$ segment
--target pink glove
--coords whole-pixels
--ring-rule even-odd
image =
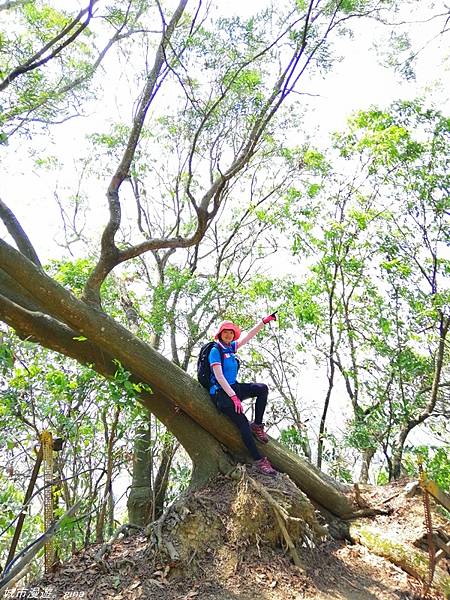
[[[237,395],[234,395],[230,397],[230,398],[234,405],[235,411],[235,412],[239,414],[243,413],[243,408],[240,400]]]
[[[276,312],[273,313],[267,316],[262,319],[263,323],[266,324],[272,321],[276,320]]]

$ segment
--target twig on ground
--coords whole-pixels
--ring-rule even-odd
[[[129,535],[130,530],[133,529],[138,530],[144,532],[146,528],[130,523],[128,523],[123,525],[115,531],[113,535],[108,542],[102,545],[94,556],[94,560],[98,563],[105,565],[103,558],[109,553],[113,544],[118,538],[122,534],[125,536]]]

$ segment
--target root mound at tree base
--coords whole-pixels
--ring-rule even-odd
[[[303,547],[309,548],[314,547],[327,537],[327,531],[317,520],[314,508],[308,499],[287,476],[281,474],[272,479],[254,474],[250,476],[245,468],[234,470],[233,478],[223,477],[214,480],[210,486],[180,499],[171,506],[161,518],[149,528],[151,543],[150,550],[156,558],[168,558],[176,571],[185,573],[188,565],[194,569],[199,558],[207,552],[216,554],[217,549],[235,547],[240,554],[249,546],[268,546],[272,548],[285,547],[296,565],[302,566],[297,552]]]
[[[323,529],[316,520],[317,515],[309,502],[287,477],[267,478],[250,472],[251,479],[242,478],[242,472],[237,472],[237,479],[222,477],[215,480],[207,487],[185,495],[157,522],[152,524],[146,536],[140,534],[115,541],[100,563],[95,560],[100,546],[93,546],[40,582],[29,587],[52,589],[54,600],[63,599],[66,592],[84,593],[84,598],[124,600],[141,598],[147,600],[326,600],[415,600],[420,598],[421,585],[398,567],[371,553],[363,546],[323,538]],[[251,482],[259,483],[293,520],[287,519],[289,534],[296,547],[302,567],[295,566],[270,504]],[[433,592],[428,598],[442,600],[443,596]]]

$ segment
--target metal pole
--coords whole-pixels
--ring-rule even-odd
[[[44,530],[47,531],[51,526],[54,520],[53,501],[53,438],[51,432],[44,430],[41,434],[41,440],[43,451],[44,475]],[[54,550],[53,537],[45,543],[45,551],[44,558],[46,574],[50,572],[54,562]]]

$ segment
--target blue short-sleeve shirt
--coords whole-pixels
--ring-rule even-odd
[[[225,378],[230,385],[236,383],[238,368],[238,362],[235,356],[237,349],[237,342],[234,341],[228,346],[221,345],[223,354],[223,373]],[[209,356],[209,362],[211,367],[216,364],[222,365],[222,363],[219,349],[215,345],[211,350]],[[219,386],[211,368],[211,381],[210,394],[214,395],[220,386]]]

